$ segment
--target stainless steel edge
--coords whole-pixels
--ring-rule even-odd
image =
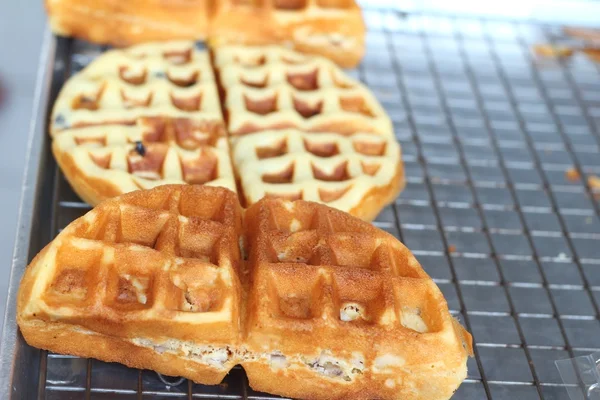
[[[29,128],[25,168],[22,187],[20,205],[18,211],[16,240],[12,258],[4,319],[0,340],[0,399],[7,399],[12,397],[12,377],[14,373],[14,364],[17,354],[16,349],[19,332],[16,328],[16,295],[22,275],[27,264],[30,248],[30,237],[34,214],[36,191],[40,177],[39,171],[46,129],[46,118],[48,106],[51,77],[54,65],[53,59],[55,54],[56,41],[46,26],[37,70],[32,115]]]

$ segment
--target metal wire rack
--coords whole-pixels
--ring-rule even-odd
[[[600,69],[580,54],[566,60],[538,59],[530,52],[531,44],[555,40],[557,26],[442,16],[406,15],[387,10],[367,10],[367,54],[359,69],[351,72],[369,85],[391,116],[402,148],[408,184],[396,203],[383,211],[374,224],[398,236],[414,253],[445,294],[450,308],[474,335],[476,357],[469,361],[469,377],[453,397],[457,399],[563,399],[567,395],[553,361],[600,350],[600,247],[600,196],[585,185],[586,174],[600,174]],[[278,398],[250,390],[243,369],[235,368],[220,386],[202,386],[186,380],[164,378],[151,371],[140,371],[102,362],[27,350],[24,356],[40,362],[28,372],[37,399],[168,399],[175,398],[264,399]],[[79,200],[55,166],[46,139],[41,192],[53,201],[40,204],[38,212],[42,221],[32,246],[32,254],[75,218],[90,208]],[[87,64],[104,49],[80,42],[59,39],[51,91],[52,100],[67,77]],[[565,172],[574,166],[583,176],[576,183],[565,179]]]

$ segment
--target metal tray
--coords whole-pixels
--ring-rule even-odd
[[[469,377],[455,395],[455,399],[565,399],[566,391],[552,361],[600,350],[600,247],[600,206],[597,195],[582,183],[566,181],[565,171],[573,166],[586,174],[600,174],[600,69],[580,54],[566,60],[538,60],[530,53],[531,44],[554,40],[558,28],[552,25],[417,14],[407,16],[390,10],[370,10],[365,13],[368,22],[367,55],[359,70],[350,72],[368,84],[391,115],[402,147],[408,183],[396,204],[385,209],[374,224],[398,236],[414,252],[443,291],[450,308],[476,337],[476,357],[469,361]],[[119,365],[52,354],[27,347],[15,326],[15,295],[26,263],[67,224],[90,209],[72,191],[57,168],[50,152],[46,123],[52,103],[64,81],[104,49],[83,42],[48,37],[40,73],[39,114],[30,145],[30,153],[2,341],[0,375],[9,384],[0,389],[0,398],[79,399],[163,399],[178,398],[267,399],[276,397],[251,391],[242,368],[234,369],[220,386],[203,386],[175,378],[169,385],[154,372],[129,369]]]

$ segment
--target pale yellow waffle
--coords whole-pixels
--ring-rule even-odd
[[[123,50],[112,50],[102,55],[83,70],[68,80],[58,97],[53,110],[50,132],[53,137],[53,153],[65,176],[82,199],[93,205],[105,199],[134,190],[152,187],[168,183],[212,184],[235,190],[236,186],[214,77],[208,53],[197,50],[192,42],[171,42],[139,45]]]
[[[352,0],[250,0],[241,2],[236,0],[216,1],[215,14],[211,22],[210,43],[214,46],[233,44],[254,45],[282,44],[299,51],[326,56],[344,67],[355,67],[364,54],[365,38],[365,27],[359,6]]]
[[[276,129],[294,127],[305,131],[350,134],[358,132],[374,132],[380,134],[391,135],[393,131],[391,122],[385,111],[369,90],[357,81],[347,76],[334,64],[325,58],[305,56],[291,50],[275,46],[256,47],[232,46],[215,48],[215,66],[218,70],[225,97],[224,105],[228,120],[228,128],[231,135],[241,135],[267,129]]]
[[[391,122],[385,111],[367,88],[347,75],[330,61],[321,57],[303,55],[297,52],[279,47],[227,46],[215,49],[214,62],[224,94],[224,103],[231,140],[234,164],[247,204],[253,204],[265,195],[322,202],[367,220],[373,220],[383,207],[393,201],[405,184],[400,148],[394,136]]]
[[[111,50],[101,55],[83,70],[72,77],[65,83],[54,105],[50,128],[52,136],[62,130],[77,127],[110,123],[131,124],[141,117],[173,117],[186,118],[196,121],[222,121],[216,85],[208,53],[196,49],[193,42],[183,41],[175,42],[143,44],[120,50]]]
[[[31,262],[22,281],[18,298],[18,322],[27,343],[56,352],[120,362],[132,367],[152,369],[170,375],[193,376],[196,381],[217,384],[237,362],[232,349],[238,348],[240,336],[240,308],[241,288],[238,277],[241,212],[235,194],[225,189],[202,186],[174,185],[161,187],[148,191],[138,191],[106,201],[68,226]]]
[[[57,162],[74,189],[82,199],[90,204],[97,204],[104,199],[135,190],[149,188],[170,183],[206,184],[236,190],[234,174],[232,169],[227,139],[220,124],[209,126],[205,124],[184,119],[139,118],[136,125],[101,125],[65,130],[55,136],[52,147]]]
[[[400,147],[394,137],[363,133],[345,136],[332,133],[308,133],[293,129],[277,131],[266,131],[242,136],[232,143],[233,162],[237,171],[246,203],[251,205],[266,196],[271,196],[320,202],[367,220],[373,220],[384,205],[394,200],[399,192],[404,186],[404,173],[400,156]]]
[[[348,214],[316,203],[265,198],[242,213],[233,191],[209,186],[168,185],[126,194],[104,202],[65,228],[28,266],[18,292],[17,321],[28,344],[55,352],[99,359],[188,378],[203,384],[217,384],[235,364],[242,364],[254,389],[287,396],[311,399],[362,399],[447,400],[466,376],[466,362],[471,350],[471,337],[451,316],[441,293],[406,247],[392,236]]]
[[[294,397],[314,399],[372,399],[435,400],[448,399],[467,375],[466,361],[471,351],[471,337],[450,315],[443,295],[406,247],[390,235],[345,213],[314,203],[264,199],[248,210],[245,217],[246,234],[248,238],[250,286],[246,314],[245,344],[250,355],[242,361],[253,389]]]

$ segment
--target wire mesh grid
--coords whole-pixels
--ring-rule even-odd
[[[578,54],[567,61],[537,60],[530,52],[531,44],[554,41],[557,27],[524,23],[419,15],[404,15],[388,10],[369,10],[365,14],[369,28],[366,57],[358,70],[350,72],[368,84],[392,117],[402,149],[408,185],[397,201],[381,213],[374,224],[400,238],[414,253],[445,294],[450,308],[474,335],[476,357],[469,360],[469,377],[453,397],[457,399],[565,399],[566,393],[553,361],[600,350],[600,251],[597,246],[600,235],[600,207],[598,194],[585,185],[586,174],[600,174],[600,72],[597,66]],[[108,398],[113,399],[213,398],[242,399],[268,399],[277,397],[251,391],[242,368],[235,368],[220,386],[203,386],[184,380],[162,378],[150,371],[138,371],[115,364],[45,353],[41,357],[38,398],[52,399]],[[49,157],[54,172],[51,236],[89,209],[71,190]],[[59,41],[57,65],[64,79],[91,61],[103,49],[79,42]],[[565,172],[573,167],[582,172],[582,178],[575,182],[565,179]]]

